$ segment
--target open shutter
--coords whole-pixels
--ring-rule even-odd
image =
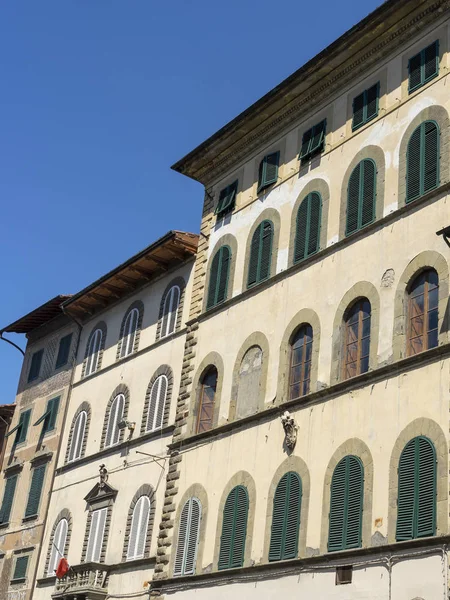
[[[437,76],[439,72],[439,42],[437,41],[425,48],[423,52],[423,57],[424,83],[425,83]]]
[[[416,464],[418,482],[417,483],[417,497],[416,528],[415,537],[435,536],[436,506],[436,454],[433,444],[426,438],[420,437],[416,439],[415,449],[417,457]]]
[[[420,179],[421,181],[421,126],[419,126],[413,133],[408,143],[407,154],[407,189],[406,202],[412,201],[420,196],[421,191]]]
[[[17,431],[15,442],[17,444],[25,442],[26,440],[28,430],[31,414],[31,409],[27,410],[20,414],[19,423],[20,427]]]
[[[398,471],[398,487],[396,537],[396,541],[409,540],[414,538],[414,516],[416,479],[415,476],[415,441],[413,438],[405,447],[400,457]]]
[[[48,413],[49,413],[44,422],[44,426],[43,427],[44,433],[55,429],[60,400],[60,397],[49,400],[47,408]]]
[[[4,493],[2,503],[0,510],[0,524],[7,523],[9,522],[13,502],[18,478],[18,476],[14,475],[6,479]]]
[[[360,191],[361,163],[359,163],[352,172],[349,179],[348,190],[346,224],[346,235],[356,232],[358,229],[359,201]]]
[[[262,222],[256,229],[253,235],[251,243],[249,264],[248,275],[248,279],[247,283],[249,287],[257,283],[258,279],[258,269],[259,257],[261,241],[261,235],[263,226]]]
[[[142,496],[137,502],[134,508],[133,513],[128,546],[127,553],[127,560],[142,558],[144,557],[150,511],[150,499],[146,496]]]
[[[361,183],[362,187],[361,194],[361,228],[373,222],[375,218],[376,181],[376,167],[374,162],[370,159],[362,160],[361,169],[362,169],[361,176]]]
[[[409,73],[409,93],[420,87],[422,83],[421,72],[421,53],[419,53],[412,57],[409,61],[408,67]]]
[[[313,127],[313,135],[311,143],[310,152],[310,157],[319,152],[323,149],[324,139],[325,135],[326,121],[324,120]]]
[[[354,98],[353,103],[353,119],[352,128],[355,129],[362,125],[364,122],[364,115],[365,93],[363,92]]]
[[[32,477],[27,504],[25,512],[25,517],[33,516],[37,514],[39,507],[43,484],[46,467],[46,465],[42,465],[34,468],[32,473]]]
[[[92,513],[91,523],[86,558],[86,562],[100,562],[101,557],[107,513],[108,509],[104,507],[103,509],[97,510]]]
[[[358,548],[361,546],[361,534],[363,501],[363,470],[362,465],[358,458],[349,455],[346,459],[346,497],[347,503],[345,535],[345,549]]]
[[[370,120],[378,115],[379,91],[379,82],[366,91],[366,121]]]
[[[270,276],[270,270],[272,254],[273,227],[271,221],[264,221],[263,223],[261,245],[261,249],[259,265],[259,275],[258,280],[262,281],[266,279]]]
[[[332,478],[330,497],[329,529],[328,546],[328,551],[338,551],[344,549],[344,531],[346,483],[346,465],[345,460],[341,460],[334,471]]]
[[[160,375],[154,382],[150,393],[150,397],[146,431],[152,431],[162,427],[164,418],[164,414],[167,396],[168,382],[166,375]]]
[[[26,578],[27,567],[28,565],[29,555],[24,556],[17,556],[12,581],[21,580]]]
[[[279,160],[280,152],[276,152],[268,155],[265,159],[265,165],[266,163],[265,172],[265,179],[264,184],[267,186],[277,182],[278,174]]]
[[[424,163],[421,169],[423,181],[423,188],[422,193],[425,193],[434,189],[439,185],[439,132],[435,123],[431,121],[427,121],[421,126],[423,127],[424,149],[423,159]]]
[[[302,160],[306,159],[309,155],[312,141],[313,133],[313,128],[309,128],[303,135],[302,140],[302,144],[300,152],[300,160]]]
[[[184,572],[185,575],[194,574],[195,570],[197,550],[200,530],[201,508],[200,502],[195,498],[190,498],[190,504],[189,525],[187,534],[186,545]]]

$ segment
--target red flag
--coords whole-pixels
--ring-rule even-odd
[[[69,569],[69,565],[67,560],[65,559],[67,558],[62,557],[59,562],[56,571],[56,577],[59,579],[63,578],[67,573]]]

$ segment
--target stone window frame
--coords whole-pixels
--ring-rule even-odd
[[[332,347],[332,355],[330,385],[335,384],[343,380],[342,375],[342,362],[344,357],[345,331],[345,318],[348,311],[358,299],[366,298],[371,303],[371,319],[370,342],[369,371],[376,369],[378,365],[378,345],[379,331],[380,309],[380,299],[378,291],[374,285],[367,281],[360,281],[350,288],[343,297],[336,311],[333,324]]]
[[[252,225],[247,236],[246,247],[245,251],[244,262],[242,290],[248,290],[248,285],[247,284],[250,258],[252,241],[253,236],[257,228],[262,222],[267,220],[272,223],[274,229],[273,233],[271,255],[270,274],[268,279],[263,281],[265,282],[271,279],[277,272],[277,264],[279,245],[279,241],[281,225],[281,218],[279,212],[273,208],[265,208],[258,216]],[[256,289],[262,282],[255,283],[250,289]]]
[[[76,460],[79,460],[85,456],[87,442],[91,417],[91,409],[90,405],[87,401],[83,401],[75,413],[73,417],[69,433],[65,457],[65,464],[69,463],[69,457],[72,441],[74,429],[77,419],[81,412],[86,412],[86,422],[82,445],[81,454],[79,458],[72,461],[72,462],[76,462]]]
[[[197,369],[193,379],[191,397],[190,401],[191,405],[187,422],[187,431],[195,435],[201,392],[201,382],[203,377],[211,367],[215,367],[218,375],[214,403],[213,429],[219,425],[220,411],[220,405],[224,375],[224,364],[221,355],[214,351],[208,354],[201,362]]]
[[[125,399],[123,412],[122,419],[126,420],[128,415],[128,411],[130,399],[130,395],[129,388],[124,384],[119,384],[115,389],[111,395],[106,407],[105,414],[104,422],[102,432],[100,446],[100,450],[106,449],[105,448],[106,437],[110,413],[111,408],[113,403],[115,399],[119,394],[123,394]],[[118,445],[123,442],[125,434],[125,429],[121,429],[119,433],[119,439],[118,443],[108,447],[111,448]]]
[[[440,149],[439,172],[439,185],[437,189],[450,181],[450,152],[449,148],[450,142],[450,121],[448,112],[442,105],[431,105],[419,112],[410,122],[403,133],[399,147],[398,165],[398,209],[406,205],[406,199],[407,147],[412,134],[419,125],[425,121],[431,120],[436,122],[439,128]],[[408,203],[413,205],[419,198]]]
[[[448,264],[444,256],[437,252],[432,250],[427,250],[419,254],[410,261],[400,277],[398,282],[394,300],[394,322],[392,347],[394,360],[399,360],[406,357],[407,342],[406,338],[408,311],[408,294],[409,286],[420,273],[431,268],[437,272],[439,280],[438,323],[439,334],[438,335],[438,346],[447,343],[449,338],[448,331],[449,327],[448,318],[449,272]]]
[[[385,163],[385,154],[382,148],[376,145],[368,145],[361,149],[352,159],[345,172],[341,188],[341,200],[339,218],[339,240],[346,238],[351,238],[354,234],[364,230],[367,226],[361,228],[353,233],[346,235],[346,222],[348,198],[348,187],[350,177],[354,170],[361,161],[368,159],[372,160],[375,164],[376,168],[376,186],[375,209],[375,215],[374,222],[379,221],[383,216],[384,212],[386,168]]]
[[[248,494],[249,504],[245,545],[243,568],[251,566],[252,562],[252,546],[256,504],[256,487],[253,477],[246,471],[243,470],[236,473],[228,482],[224,488],[222,494],[218,507],[218,514],[216,530],[216,534],[213,557],[213,566],[212,568],[214,572],[218,571],[218,564],[220,552],[220,548],[223,519],[223,515],[226,501],[230,493],[236,486],[241,485],[246,488]]]
[[[117,361],[124,359],[130,356],[138,351],[144,313],[144,303],[140,300],[136,300],[129,306],[125,313],[121,324],[118,343],[117,345],[116,360]],[[136,308],[138,312],[137,326],[135,331],[135,335],[133,347],[132,351],[126,356],[122,357],[120,356],[123,342],[125,325],[126,325],[127,319],[130,314]]]
[[[306,184],[299,194],[292,209],[291,218],[289,242],[289,249],[288,266],[294,265],[295,246],[296,233],[297,229],[297,214],[301,204],[309,194],[315,192],[319,194],[321,198],[321,212],[319,244],[319,248],[316,254],[327,247],[328,223],[328,219],[330,198],[329,185],[323,178],[314,178]],[[299,261],[295,264],[300,264],[304,261]],[[310,257],[306,257],[305,260]]]
[[[64,508],[60,512],[57,516],[54,522],[50,535],[44,570],[44,577],[52,577],[52,575],[48,575],[48,571],[53,543],[55,533],[58,525],[62,519],[66,519],[68,525],[65,545],[63,554],[67,559],[70,543],[70,539],[72,531],[73,521],[71,513],[68,509]]]
[[[81,563],[86,562],[86,557],[93,512],[102,508],[107,508],[102,546],[100,556],[99,563],[105,563],[107,546],[112,517],[112,509],[114,501],[113,499],[107,499],[102,503],[89,505],[84,539],[83,543],[81,559]]]
[[[131,561],[127,561],[127,554],[134,509],[139,499],[144,496],[148,496],[150,503],[150,510],[145,547],[144,550],[144,558],[149,558],[154,524],[155,519],[156,503],[155,491],[150,484],[142,484],[134,495],[129,507],[127,517],[124,536],[124,543],[122,555],[122,562],[126,563]]]
[[[153,374],[147,387],[145,398],[142,418],[141,422],[140,435],[143,435],[147,433],[146,427],[152,387],[159,376],[165,375],[168,381],[162,426],[163,427],[167,426],[169,422],[170,411],[173,387],[174,385],[174,380],[172,368],[168,364],[160,365]]]
[[[82,369],[81,378],[87,377],[96,373],[101,369],[102,361],[105,348],[106,339],[107,333],[107,327],[105,321],[100,321],[93,327],[89,336],[87,340],[85,350],[84,357],[82,365]],[[102,338],[99,351],[98,357],[97,366],[96,370],[88,375],[86,375],[86,368],[90,343],[95,332],[100,329],[102,333]]]
[[[238,250],[238,242],[234,235],[230,234],[224,234],[217,242],[214,246],[209,256],[206,269],[205,292],[203,302],[202,312],[204,312],[220,305],[215,305],[209,309],[207,309],[207,304],[210,282],[212,260],[221,247],[228,246],[231,251],[231,259],[228,278],[227,295],[225,302],[233,297],[233,287]]]
[[[173,550],[171,553],[169,561],[169,572],[173,577],[176,556],[178,545],[178,539],[181,514],[184,507],[187,501],[194,497],[198,499],[201,505],[201,512],[199,536],[195,568],[194,574],[200,574],[203,570],[203,558],[206,536],[206,530],[208,511],[208,497],[205,489],[201,484],[197,483],[192,485],[186,490],[178,503],[178,507],[176,512],[173,531],[172,546]]]
[[[186,282],[182,276],[177,276],[171,280],[169,284],[166,287],[161,298],[157,326],[156,337],[156,341],[163,339],[170,339],[170,337],[180,330],[183,322],[183,310],[184,306]],[[178,286],[180,290],[180,296],[177,313],[177,317],[174,331],[166,336],[161,337],[161,332],[164,310],[165,301],[168,293],[174,286]]]
[[[328,554],[329,517],[331,494],[331,486],[333,474],[339,462],[346,456],[350,455],[358,457],[361,461],[364,469],[363,473],[364,479],[363,502],[361,536],[361,548],[366,548],[373,545],[371,536],[372,524],[373,486],[374,469],[372,453],[366,443],[358,438],[352,438],[341,444],[333,454],[328,464],[325,472],[323,492],[321,526],[320,554]]]
[[[316,312],[312,309],[304,308],[299,311],[290,321],[285,331],[280,345],[279,368],[277,391],[277,402],[280,404],[290,400],[289,395],[290,366],[291,350],[292,341],[296,334],[303,325],[311,325],[313,333],[310,381],[310,393],[318,390],[318,376],[321,328],[319,318]],[[308,394],[303,397],[308,397]]]
[[[263,556],[261,560],[261,564],[269,564],[268,556],[270,546],[274,496],[278,485],[282,477],[289,472],[295,472],[300,478],[302,487],[302,491],[299,533],[297,557],[306,556],[307,524],[309,512],[310,490],[310,477],[309,470],[304,460],[300,456],[291,455],[280,464],[273,476],[268,490],[267,499],[267,507],[264,538],[263,549]],[[271,561],[270,564],[275,564]]]
[[[257,331],[252,333],[241,346],[239,351],[238,351],[232,374],[232,387],[231,391],[228,421],[232,421],[236,420],[237,399],[238,398],[239,374],[240,366],[245,355],[252,347],[257,346],[261,348],[263,355],[263,359],[261,372],[260,393],[258,404],[257,412],[264,410],[268,372],[268,367],[270,356],[269,343],[267,337],[261,332]]]
[[[391,454],[389,466],[389,493],[388,516],[388,534],[387,543],[396,543],[397,506],[398,488],[398,465],[401,454],[407,443],[412,439],[419,436],[426,436],[434,445],[437,459],[436,480],[437,495],[436,500],[436,530],[435,537],[446,535],[448,530],[448,446],[445,434],[437,422],[431,419],[425,418],[417,418],[408,424],[400,433],[396,440]]]

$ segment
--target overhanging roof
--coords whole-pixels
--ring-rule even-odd
[[[64,301],[68,300],[71,296],[69,295],[58,295],[34,310],[1,330],[0,334],[7,332],[13,333],[26,334],[43,325],[50,321],[54,318],[62,314],[61,305]]]
[[[193,257],[196,252],[199,238],[197,234],[179,231],[170,231],[152,244],[73,296],[64,303],[64,311],[76,317],[84,318],[92,315],[120,299],[165,272]]]
[[[358,77],[362,76],[395,48],[406,42],[440,16],[448,6],[448,0],[386,0],[383,4],[239,115],[173,165],[172,169],[204,184],[208,185],[244,160],[252,153],[259,151],[261,147],[298,119],[307,115],[331,95]]]

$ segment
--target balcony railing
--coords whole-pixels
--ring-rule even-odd
[[[108,590],[108,584],[109,570],[107,566],[96,563],[87,563],[71,567],[68,573],[61,579],[56,579],[55,590],[51,597],[57,599],[101,600],[106,597]]]

